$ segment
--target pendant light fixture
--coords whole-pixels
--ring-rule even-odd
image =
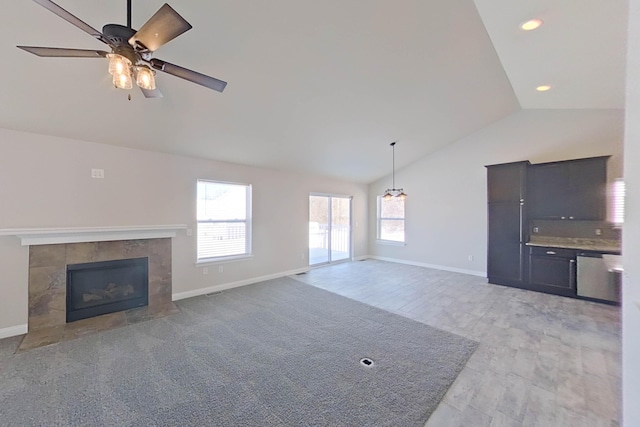
[[[397,141],[390,143],[390,145],[392,148],[392,188],[386,190],[382,198],[387,201],[392,199],[394,197],[398,197],[403,201],[407,196],[404,192],[402,188],[395,188],[395,146]]]

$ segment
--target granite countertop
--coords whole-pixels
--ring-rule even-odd
[[[619,240],[609,239],[574,238],[564,237],[537,236],[531,236],[530,241],[525,244],[529,246],[535,246],[559,248],[604,252],[621,253],[621,244]]]

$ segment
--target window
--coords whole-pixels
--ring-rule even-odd
[[[384,241],[399,242],[404,243],[405,239],[405,202],[404,198],[398,197],[392,197],[386,201],[383,196],[378,196],[377,201],[377,216],[378,220],[377,229],[377,239]]]
[[[617,179],[613,184],[611,214],[610,213],[611,221],[615,225],[620,226],[623,224],[624,220],[625,188],[625,182],[621,179]]]
[[[198,180],[197,185],[197,261],[214,261],[226,258],[233,258],[251,255],[251,189],[250,185]]]

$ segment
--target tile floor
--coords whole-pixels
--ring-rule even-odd
[[[619,426],[621,412],[621,334],[620,311],[617,307],[489,284],[485,278],[374,260],[367,260],[318,268],[294,278],[342,295],[478,341],[479,347],[427,423],[426,427],[571,426]]]

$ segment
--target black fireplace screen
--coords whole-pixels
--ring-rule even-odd
[[[66,314],[67,322],[70,322],[100,315],[148,305],[148,257],[67,265],[67,307]]]

